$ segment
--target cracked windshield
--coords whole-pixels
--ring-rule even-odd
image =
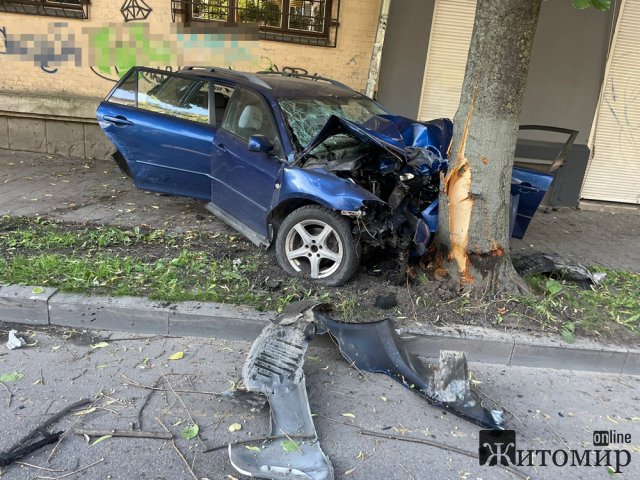
[[[279,99],[279,103],[294,136],[294,141],[300,149],[306,147],[320,131],[332,114],[360,124],[364,123],[375,115],[388,113],[375,103],[365,98],[342,97],[340,98]],[[353,141],[346,135],[337,135],[325,141],[323,145],[342,145]]]

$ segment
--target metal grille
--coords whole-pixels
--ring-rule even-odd
[[[230,26],[242,23],[258,23],[260,32],[260,38],[267,40],[280,41],[317,46],[336,47],[340,0],[171,0],[173,21],[179,14],[185,24],[193,22],[220,22]]]
[[[88,19],[88,11],[90,0],[0,0],[0,12],[59,17],[78,19]]]

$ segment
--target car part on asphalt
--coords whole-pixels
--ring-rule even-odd
[[[56,414],[49,418],[20,440],[6,452],[0,452],[0,467],[5,467],[21,459],[45,446],[56,443],[64,432],[62,431],[51,433],[46,429],[74,409],[85,406],[91,403],[92,399],[84,399],[66,407]],[[41,439],[36,440],[41,435]]]
[[[365,324],[344,323],[332,319],[322,312],[329,309],[328,305],[312,299],[291,304],[267,326],[252,345],[243,369],[243,380],[248,391],[266,395],[271,408],[271,426],[269,438],[256,450],[248,449],[242,444],[228,444],[230,463],[242,474],[258,478],[279,479],[297,478],[315,480],[333,479],[333,467],[321,449],[309,407],[303,370],[304,358],[308,345],[315,335],[328,333],[335,339],[344,358],[352,365],[362,371],[385,374],[424,397],[430,404],[444,409],[466,420],[486,428],[503,429],[502,411],[488,409],[483,406],[476,393],[470,388],[467,362],[465,352],[441,351],[438,366],[426,367],[417,355],[410,353],[389,319]]]
[[[304,356],[315,329],[314,324],[307,318],[294,312],[292,316],[281,318],[282,324],[269,323],[252,346],[243,369],[243,379],[248,390],[261,393],[267,396],[271,410],[271,425],[269,439],[262,444],[258,451],[247,449],[242,445],[229,445],[229,455],[231,463],[240,473],[253,477],[273,479],[287,479],[330,480],[334,478],[332,465],[321,449],[309,407],[303,370]]]
[[[416,392],[428,401],[431,405],[442,408],[466,420],[486,428],[495,429],[503,429],[503,411],[486,409],[475,392],[470,388],[467,362],[465,352],[441,351],[438,365],[427,367],[417,355],[409,352],[403,339],[396,333],[392,319],[387,319],[370,323],[345,323],[334,320],[320,313],[315,313],[319,333],[327,332],[336,339],[342,355],[350,364],[363,371],[386,374],[402,385]]]

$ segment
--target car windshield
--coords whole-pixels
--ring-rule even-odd
[[[332,98],[306,98],[280,99],[279,104],[284,113],[285,117],[299,147],[306,147],[320,131],[331,115],[337,116],[360,124],[365,122],[376,115],[386,114],[387,112],[374,102],[366,98],[340,97]],[[332,141],[339,141],[337,138]],[[342,135],[337,137],[346,137]]]

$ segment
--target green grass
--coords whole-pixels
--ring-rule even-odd
[[[0,284],[24,284],[50,286],[68,292],[147,296],[153,299],[171,302],[191,300],[249,304],[255,306],[271,306],[266,296],[257,290],[251,279],[258,268],[258,255],[244,255],[240,262],[229,258],[221,260],[197,247],[205,234],[189,233],[181,237],[172,237],[162,230],[143,231],[139,228],[125,229],[110,227],[88,227],[69,230],[64,226],[40,219],[33,220],[2,217],[0,224]],[[128,254],[129,250],[137,252],[137,256]],[[144,254],[147,248],[152,254]]]
[[[330,296],[325,289],[304,287],[299,280],[292,278],[286,279],[275,294],[257,283],[264,281],[264,275],[261,270],[270,260],[256,250],[231,249],[232,255],[225,248],[237,241],[237,236],[226,236],[215,233],[186,232],[178,237],[163,230],[58,224],[42,218],[0,217],[0,284],[37,285],[55,287],[64,292],[121,296],[145,296],[157,301],[172,302],[195,300],[248,305],[263,309],[281,310],[289,303],[313,296],[328,301]]]
[[[607,335],[620,329],[635,332],[640,331],[640,274],[618,270],[600,269],[595,268],[594,271],[603,272],[607,275],[600,285],[585,289],[573,282],[552,279],[539,275],[530,276],[526,278],[533,294],[513,300],[526,306],[540,323],[542,329],[558,329],[568,343],[574,342],[574,331],[596,335]]]

